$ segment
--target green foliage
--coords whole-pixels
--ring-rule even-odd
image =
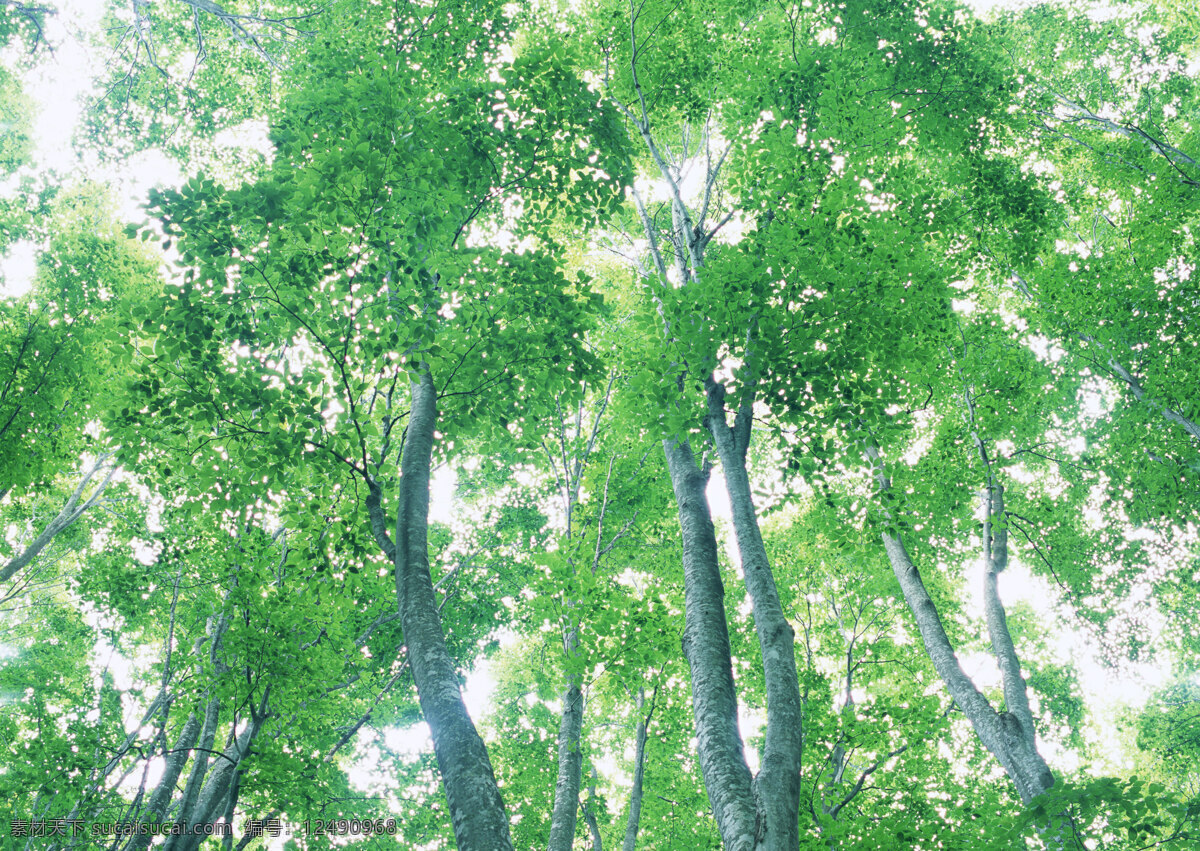
[[[107,220],[103,193],[86,188],[76,193],[60,195],[53,209],[54,232],[47,249],[41,253],[33,288],[22,297],[0,303],[0,436],[6,448],[0,459],[0,489],[6,490],[42,483],[70,464],[89,442],[83,433],[89,422],[100,417],[107,406],[99,398],[121,379],[121,366],[110,353],[120,336],[122,322],[132,304],[140,303],[157,277],[155,266],[142,249],[116,233]]]
[[[369,516],[371,499],[393,520],[411,382],[428,370],[438,394],[435,457],[457,480],[448,521],[431,524],[427,542],[445,641],[463,676],[488,658],[496,687],[482,727],[520,849],[544,845],[550,832],[562,694],[576,684],[585,696],[582,793],[607,849],[625,836],[637,725],[650,718],[639,848],[720,847],[696,753],[690,675],[679,650],[684,614],[679,526],[659,441],[686,437],[710,461],[705,392],[722,385],[726,410],[754,414],[748,464],[775,584],[796,639],[804,734],[800,823],[804,848],[1190,847],[1196,830],[1196,678],[1179,680],[1130,713],[1138,775],[1101,776],[1081,660],[1062,659],[1049,635],[1068,628],[1112,665],[1170,659],[1189,673],[1197,660],[1197,394],[1197,87],[1186,66],[1197,23],[1185,4],[1037,6],[982,22],[950,3],[601,2],[563,5],[452,1],[417,4],[227,4],[258,42],[200,3],[158,2],[107,11],[104,35],[122,45],[86,114],[90,149],[110,162],[151,147],[182,160],[188,180],[149,196],[150,223],[120,234],[103,190],[32,173],[29,103],[16,73],[0,71],[0,238],[38,244],[34,290],[0,304],[0,512],[7,552],[33,537],[67,500],[80,459],[117,446],[122,465],[103,502],[0,591],[0,794],[16,813],[113,821],[154,791],[136,785],[211,708],[215,750],[259,724],[239,769],[235,818],[397,818],[398,836],[350,840],[357,847],[452,847],[453,837],[433,755],[388,745],[421,721],[396,610],[395,580]],[[1037,608],[1005,602],[1041,741],[1084,762],[1026,809],[940,684],[880,546],[880,531],[901,534],[964,666],[989,647],[968,595],[981,551],[980,487],[1002,481],[1012,570],[1056,598]],[[756,765],[766,707],[761,652],[738,566],[721,563],[747,759]],[[270,156],[221,154],[214,137],[234,126],[269,125]],[[0,7],[0,42],[29,44],[38,18]],[[170,797],[216,770],[193,750]],[[866,446],[877,446],[892,486],[866,474]],[[293,836],[287,848],[332,848],[343,839]]]

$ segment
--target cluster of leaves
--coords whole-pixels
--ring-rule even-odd
[[[392,518],[412,383],[430,375],[437,391],[437,459],[457,474],[453,521],[428,530],[441,628],[462,675],[490,654],[495,688],[484,730],[518,848],[543,846],[551,830],[564,695],[583,694],[582,787],[577,841],[613,848],[636,826],[638,848],[720,847],[699,766],[680,641],[684,622],[679,527],[658,439],[705,440],[704,388],[721,376],[732,410],[749,400],[761,439],[748,455],[758,487],[777,496],[764,541],[795,644],[803,709],[800,835],[816,848],[1187,846],[1197,828],[1195,675],[1163,691],[1136,717],[1137,749],[1156,779],[1068,777],[1024,810],[940,684],[884,559],[878,533],[903,534],[947,634],[963,656],[986,648],[964,589],[979,548],[979,488],[1002,479],[1013,561],[1060,594],[1065,619],[1118,656],[1138,656],[1150,638],[1120,600],[1152,599],[1183,674],[1196,662],[1197,378],[1195,85],[1176,58],[1196,29],[1183,6],[1118,9],[1106,18],[1042,6],[985,26],[951,3],[594,3],[563,11],[479,2],[243,8],[195,1],[113,9],[106,23],[127,41],[87,128],[110,158],[150,145],[184,158],[191,178],[148,199],[153,224],[129,231],[174,252],[165,283],[150,251],[121,236],[90,191],[57,196],[34,290],[0,305],[0,490],[8,545],[32,536],[69,496],[81,454],[116,451],[125,471],[104,505],[56,537],[56,583],[0,589],[7,618],[0,682],[0,795],[30,817],[116,821],[138,811],[163,819],[186,812],[189,790],[219,786],[222,753],[236,768],[228,820],[398,817],[400,834],[358,844],[449,847],[453,836],[433,759],[389,750],[387,731],[419,721],[392,573],[374,508]],[[1089,712],[1074,666],[1055,655],[1039,610],[1009,606],[1041,739],[1086,759]],[[769,706],[740,569],[723,558],[721,579],[750,762]],[[198,168],[216,131],[251,119],[271,122],[268,164],[221,178]],[[672,203],[632,201],[644,174],[709,171],[690,234]],[[0,173],[17,173],[30,155],[23,96],[6,71],[0,74]],[[638,276],[595,255],[645,226],[660,242],[628,238]],[[0,41],[32,38],[31,17],[0,5]],[[889,459],[890,488],[863,478],[868,443]],[[26,209],[3,223],[5,242],[40,231]],[[159,787],[148,768],[184,753],[184,772]],[[679,253],[683,279],[650,267],[652,253]],[[359,782],[353,742],[373,777]],[[637,153],[675,133],[678,146]],[[312,835],[288,847],[333,846]]]

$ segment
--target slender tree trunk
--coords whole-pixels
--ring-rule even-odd
[[[705,493],[707,475],[698,467],[689,443],[664,440],[664,449],[678,508],[683,548],[685,611],[683,650],[691,671],[693,712],[698,743],[698,756],[706,790],[726,851],[750,851],[755,848],[757,823],[754,793],[738,727],[738,704],[732,670],[730,645],[724,607],[724,589],[720,573],[716,538]]]
[[[562,708],[557,743],[557,775],[548,849],[552,851],[571,851],[574,840],[579,802],[582,766],[581,736],[584,711],[584,703],[579,674],[568,674],[568,683],[562,695]],[[572,625],[564,639],[565,658],[569,663],[577,657],[579,646],[578,629]]]
[[[709,378],[707,424],[716,445],[730,499],[734,528],[762,655],[767,699],[767,719],[762,766],[754,780],[755,799],[764,831],[758,847],[793,851],[799,847],[798,814],[799,810],[803,715],[794,650],[794,631],[785,617],[760,531],[745,462],[751,431],[753,394],[747,391],[733,429],[728,426],[724,408],[724,386]]]
[[[644,771],[649,722],[654,710],[657,688],[652,697],[649,711],[644,715],[645,697],[644,688],[639,687],[636,707],[639,716],[636,730],[634,774],[630,795],[629,809],[623,846],[623,851],[635,851],[644,794]]]
[[[396,582],[403,633],[423,715],[430,728],[459,851],[507,851],[512,848],[508,820],[485,746],[463,703],[456,668],[446,647],[430,573],[427,544],[430,469],[436,417],[436,392],[427,365],[419,378],[413,382],[411,411],[403,449],[394,552]]]
[[[1200,441],[1200,425],[1177,410],[1158,400],[1147,396],[1141,383],[1106,346],[1095,337],[1086,333],[1078,333],[1078,338],[1084,342],[1097,346],[1108,358],[1107,365],[1113,375],[1126,387],[1136,400],[1161,414],[1165,419],[1181,427],[1194,438]],[[1033,305],[1044,308],[1044,301],[1035,295],[1028,282],[1019,274],[1013,271],[1013,279],[1016,287]]]
[[[0,568],[0,581],[6,581],[30,564],[50,543],[59,534],[70,526],[95,504],[111,481],[117,470],[115,463],[110,466],[107,473],[94,490],[90,497],[80,502],[84,492],[91,481],[111,459],[111,455],[107,454],[101,456],[85,474],[68,499],[63,509],[50,521],[39,535],[20,553],[15,556]]]
[[[591,797],[585,801],[581,800],[580,807],[589,830],[592,846],[592,851],[603,851],[603,842],[597,819],[591,805],[591,800],[596,797],[595,785],[596,777],[596,770],[593,765],[589,789]]]
[[[1119,362],[1114,358],[1110,357],[1108,364],[1113,373],[1126,385],[1136,400],[1145,404],[1160,412],[1164,418],[1180,426],[1194,438],[1200,441],[1200,425],[1183,415],[1180,411],[1170,408],[1166,404],[1147,397],[1141,383]],[[1084,337],[1088,341],[1097,342],[1092,338]]]
[[[568,671],[562,698],[562,707],[557,744],[557,774],[548,851],[571,851],[577,824],[577,815],[581,807],[580,796],[582,765],[582,733],[584,704],[581,673],[574,673],[582,663],[579,633],[578,600],[568,599],[565,604],[566,614],[562,635],[564,656]],[[585,392],[575,412],[572,442],[567,440],[568,428],[560,401],[556,401],[561,456],[556,459],[549,447],[542,443],[560,488],[565,513],[565,538],[570,548],[575,536],[573,518],[579,501],[583,474],[592,456],[617,375],[612,374],[598,405],[589,435],[581,449],[569,451],[567,445],[583,437]],[[623,535],[624,529],[612,538],[606,550],[603,545],[604,520],[608,505],[608,488],[613,466],[610,460],[595,531],[596,540],[590,568],[592,577],[596,576],[602,557]],[[567,555],[573,573],[577,575],[581,567],[573,555]],[[593,817],[589,825],[597,842],[599,835]],[[560,480],[557,470],[559,463],[563,472]]]
[[[884,546],[906,601],[914,615],[928,655],[955,702],[968,718],[982,743],[998,760],[1014,784],[1025,805],[1054,784],[1053,775],[1037,750],[1024,684],[1019,673],[1019,664],[1003,619],[1003,609],[996,592],[996,569],[998,555],[989,554],[985,590],[985,607],[994,650],[1001,667],[1008,711],[998,713],[963,671],[917,568],[906,549],[890,514],[885,508],[884,517],[890,527],[882,533]],[[882,493],[890,492],[891,484],[883,470],[878,450],[869,442],[865,450]]]

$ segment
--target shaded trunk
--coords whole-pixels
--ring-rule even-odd
[[[603,851],[603,843],[597,819],[591,805],[591,800],[596,798],[595,782],[597,777],[596,771],[593,765],[591,772],[591,782],[589,787],[590,797],[587,801],[580,801],[580,807],[589,830],[592,846],[592,851]]]
[[[557,775],[548,849],[552,851],[572,851],[579,807],[582,764],[581,738],[584,710],[584,701],[578,674],[569,674],[568,684],[561,697],[562,707],[557,743]],[[577,629],[572,628],[564,638],[564,649],[568,663],[577,656],[579,645]]]
[[[226,810],[232,785],[240,766],[261,726],[261,720],[254,720],[243,729],[214,761],[213,767],[198,796],[191,815],[187,820],[188,832],[170,837],[164,845],[165,851],[195,851],[207,837],[200,829],[200,825],[214,824]]]
[[[175,790],[176,785],[189,756],[190,751],[195,745],[201,730],[201,719],[193,712],[189,716],[181,732],[166,759],[163,775],[151,796],[146,808],[138,817],[139,821],[153,823],[161,822]],[[126,851],[142,851],[149,846],[152,837],[148,834],[131,837],[125,847]]]
[[[508,820],[485,747],[463,703],[457,671],[446,646],[430,573],[427,544],[430,468],[436,418],[436,392],[427,366],[419,379],[413,382],[411,411],[403,448],[394,551],[396,583],[403,633],[424,719],[430,727],[435,753],[448,802],[457,847],[461,851],[505,851],[512,848]],[[371,508],[378,510],[378,500]]]
[[[656,687],[649,711],[643,716],[645,700],[644,688],[638,688],[637,709],[639,717],[636,731],[634,771],[626,829],[623,845],[623,851],[635,851],[637,837],[640,827],[640,819],[644,795],[644,773],[648,728],[653,711],[657,691]]]
[[[664,449],[678,509],[682,535],[685,603],[684,653],[691,671],[693,712],[698,745],[698,758],[711,807],[726,851],[749,851],[756,846],[757,820],[752,782],[738,728],[738,711],[716,538],[705,493],[707,476],[699,469],[689,443],[664,440]]]
[[[785,617],[760,531],[745,462],[751,431],[753,393],[746,392],[733,429],[727,425],[724,407],[725,390],[720,384],[709,378],[707,426],[713,436],[721,463],[732,510],[732,517],[747,590],[751,598],[755,627],[762,655],[767,699],[767,723],[761,768],[754,780],[754,790],[762,831],[757,847],[793,851],[799,847],[798,822],[803,716],[794,649],[794,631]]]

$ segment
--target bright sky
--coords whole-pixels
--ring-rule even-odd
[[[93,156],[79,150],[74,143],[74,133],[79,121],[82,99],[90,90],[107,55],[88,49],[79,34],[95,33],[102,14],[112,4],[98,0],[63,0],[57,4],[61,14],[46,17],[45,32],[47,42],[55,48],[52,53],[44,52],[38,66],[26,78],[26,91],[40,107],[33,125],[34,168],[53,171],[64,179],[88,179],[112,186],[118,205],[117,215],[126,222],[140,222],[145,218],[140,206],[155,185],[179,183],[180,177],[178,167],[157,151],[146,152],[118,166],[100,167]],[[16,296],[28,291],[33,279],[38,246],[22,241],[9,246],[0,262],[0,296]],[[10,191],[0,183],[0,194]]]

